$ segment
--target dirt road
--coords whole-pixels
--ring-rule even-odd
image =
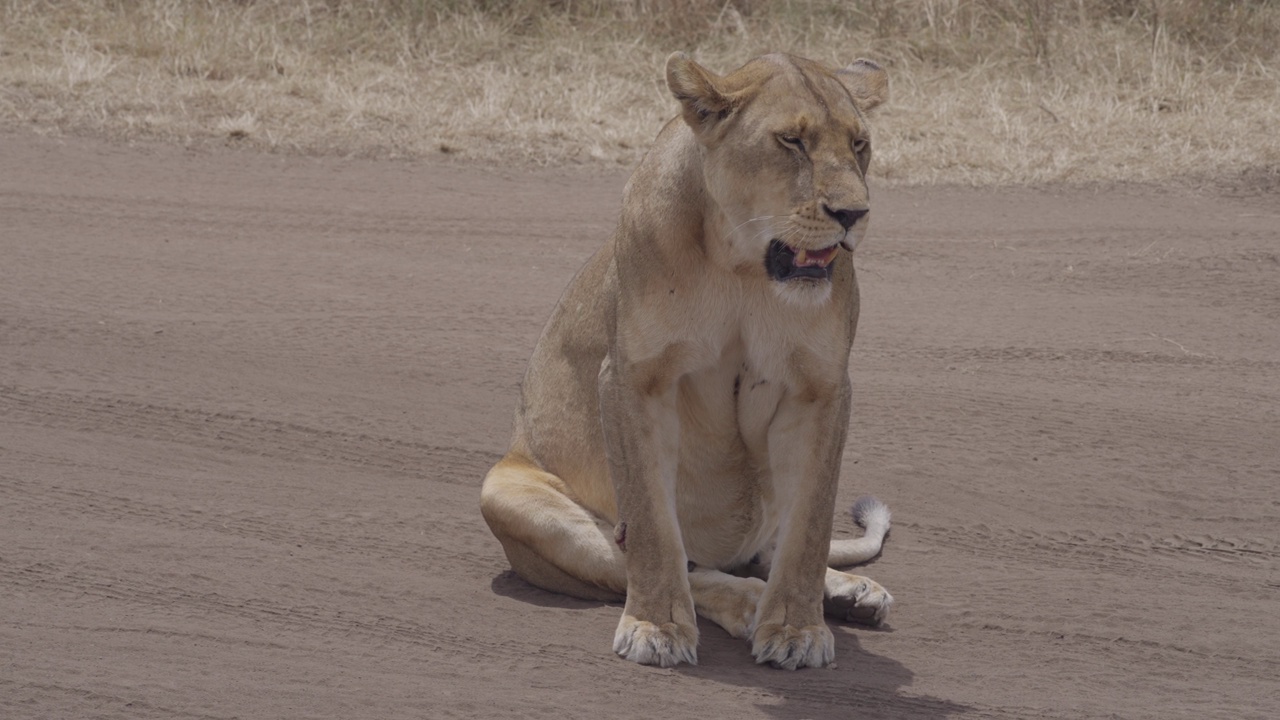
[[[553,171],[500,173],[422,163],[300,158],[0,135],[0,716],[7,718],[1097,718],[1280,718],[1280,204],[1275,197],[1223,198],[1173,190],[879,190],[870,238],[858,251],[864,316],[852,360],[855,407],[839,502],[872,492],[891,506],[896,521],[884,555],[866,570],[899,599],[888,630],[836,627],[838,668],[791,673],[753,666],[747,646],[704,623],[699,666],[659,671],[622,662],[609,651],[619,608],[549,596],[514,577],[476,509],[481,476],[504,448],[523,367],[542,323],[569,277],[611,229],[624,176]]]

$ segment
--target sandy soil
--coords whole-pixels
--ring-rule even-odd
[[[852,362],[855,404],[840,501],[874,492],[895,510],[895,526],[883,556],[867,570],[899,598],[888,630],[836,627],[838,668],[791,673],[753,666],[746,646],[705,623],[698,666],[658,671],[615,659],[609,647],[619,608],[550,596],[515,578],[476,510],[480,478],[506,445],[518,382],[539,328],[569,277],[612,227],[623,175],[494,172],[429,164],[270,156],[0,135],[0,716],[7,718],[942,718],[1280,718],[1280,204],[1272,197],[1229,198],[1172,190],[880,190],[870,240],[858,251],[865,310]]]

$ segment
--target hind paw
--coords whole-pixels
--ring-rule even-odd
[[[840,620],[875,626],[881,625],[886,619],[893,603],[893,597],[881,585],[867,578],[833,570],[828,570],[823,604],[825,614]]]

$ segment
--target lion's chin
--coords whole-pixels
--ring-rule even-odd
[[[771,283],[776,294],[786,303],[803,307],[812,307],[824,304],[830,299],[832,292],[832,282],[828,279],[798,279]]]

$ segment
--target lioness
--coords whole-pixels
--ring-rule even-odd
[[[789,669],[832,663],[835,642],[822,613],[878,624],[893,600],[872,580],[828,569],[876,556],[889,525],[888,510],[875,500],[861,501],[854,512],[866,532],[861,539],[831,542],[833,507],[850,409],[848,361],[860,306],[851,253],[866,232],[869,211],[866,175],[872,152],[865,114],[888,97],[887,75],[877,64],[861,59],[839,71],[783,53],[761,57],[722,77],[678,52],[666,61],[666,82],[681,106],[681,117],[668,123],[627,184],[618,228],[567,287],[537,345],[524,381],[511,450],[484,478],[481,511],[517,573],[536,586],[584,599],[626,599],[612,647],[628,660],[663,666],[696,662],[696,612],[751,643],[755,661]]]

